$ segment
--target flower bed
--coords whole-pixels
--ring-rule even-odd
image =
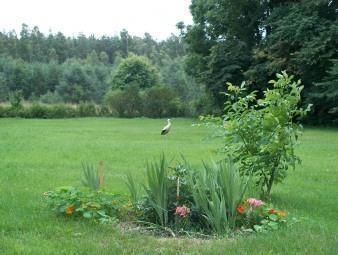
[[[158,163],[154,162],[148,165],[147,174],[147,184],[138,184],[129,176],[127,183],[130,191],[130,196],[111,193],[100,190],[84,188],[80,189],[73,187],[60,187],[53,191],[45,192],[44,195],[50,208],[59,215],[76,219],[87,219],[102,223],[131,222],[146,229],[155,230],[156,233],[162,232],[162,234],[174,236],[185,234],[197,236],[218,236],[231,235],[235,233],[260,232],[273,231],[288,225],[288,212],[277,209],[270,204],[256,198],[250,197],[246,198],[250,193],[246,188],[250,180],[239,175],[236,166],[231,161],[209,167],[205,164],[205,169],[196,171],[181,164],[172,168],[163,155]],[[92,179],[97,181],[101,178],[96,177]]]

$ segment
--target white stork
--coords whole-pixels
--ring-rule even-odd
[[[171,124],[170,119],[166,120],[168,121],[168,124],[162,129],[161,134],[162,135],[167,135],[165,134],[169,133],[171,126]]]

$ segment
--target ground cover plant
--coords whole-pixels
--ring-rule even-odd
[[[303,160],[302,165],[297,166],[295,171],[290,171],[285,183],[276,185],[271,193],[271,201],[276,208],[280,208],[305,220],[288,229],[253,235],[235,240],[224,238],[219,240],[171,239],[156,238],[131,231],[125,231],[109,224],[104,225],[82,221],[76,221],[62,217],[55,217],[54,213],[46,209],[42,200],[42,192],[64,185],[71,186],[82,186],[81,161],[97,163],[102,159],[105,164],[105,189],[127,194],[128,189],[124,182],[124,176],[129,172],[138,180],[142,181],[145,174],[145,159],[151,159],[165,149],[169,159],[182,153],[192,166],[200,164],[201,158],[210,159],[216,146],[220,145],[216,141],[200,142],[210,131],[203,128],[190,128],[194,120],[186,119],[174,119],[172,132],[166,140],[157,133],[166,121],[145,119],[112,119],[82,118],[84,119],[48,120],[0,119],[0,153],[1,157],[0,172],[1,211],[0,228],[0,250],[2,254],[154,254],[222,254],[226,251],[231,254],[337,254],[337,224],[336,217],[337,177],[338,132],[334,129],[306,128],[296,151]]]

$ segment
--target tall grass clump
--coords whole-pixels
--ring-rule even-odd
[[[92,165],[88,163],[82,163],[83,175],[82,184],[90,189],[94,191],[98,191],[103,184],[104,180],[103,166],[103,162],[101,162],[100,161],[99,166],[97,169]]]
[[[163,226],[168,226],[168,196],[169,192],[168,191],[169,187],[168,170],[168,163],[163,153],[160,158],[159,162],[148,163],[147,168],[146,174],[148,183],[148,185],[145,189],[149,199],[150,204],[156,212],[159,222]]]
[[[218,234],[223,234],[228,232],[235,227],[237,214],[236,209],[238,205],[243,199],[248,182],[248,178],[244,178],[240,176],[238,169],[231,159],[225,161],[225,160],[211,166],[204,163],[204,168],[200,171],[196,171],[191,174],[189,180],[194,201],[196,205],[202,212],[204,218],[206,219],[212,230]]]
[[[131,202],[135,209],[136,207],[137,209],[138,202],[139,202],[141,198],[140,193],[140,188],[139,184],[135,182],[135,180],[130,172],[126,176],[126,180],[125,182],[128,189],[130,193],[130,198]]]

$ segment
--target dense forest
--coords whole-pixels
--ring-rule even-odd
[[[312,112],[308,121],[315,124],[327,124],[338,123],[338,29],[337,14],[338,6],[336,0],[262,0],[192,0],[190,8],[194,23],[187,26],[180,21],[177,25],[180,36],[171,35],[167,40],[155,41],[147,32],[142,38],[130,35],[127,30],[120,31],[120,35],[99,37],[79,35],[75,37],[67,37],[60,32],[44,34],[36,27],[31,28],[24,24],[18,36],[15,31],[0,32],[0,101],[8,101],[13,93],[19,91],[25,100],[47,103],[77,103],[87,101],[109,106],[118,116],[129,117],[144,115],[152,117],[173,116],[190,116],[208,113],[220,114],[225,99],[221,92],[226,90],[226,82],[237,84],[246,81],[248,92],[255,90],[262,91],[267,88],[269,80],[274,78],[276,73],[285,70],[304,83],[303,104],[313,103]]]

